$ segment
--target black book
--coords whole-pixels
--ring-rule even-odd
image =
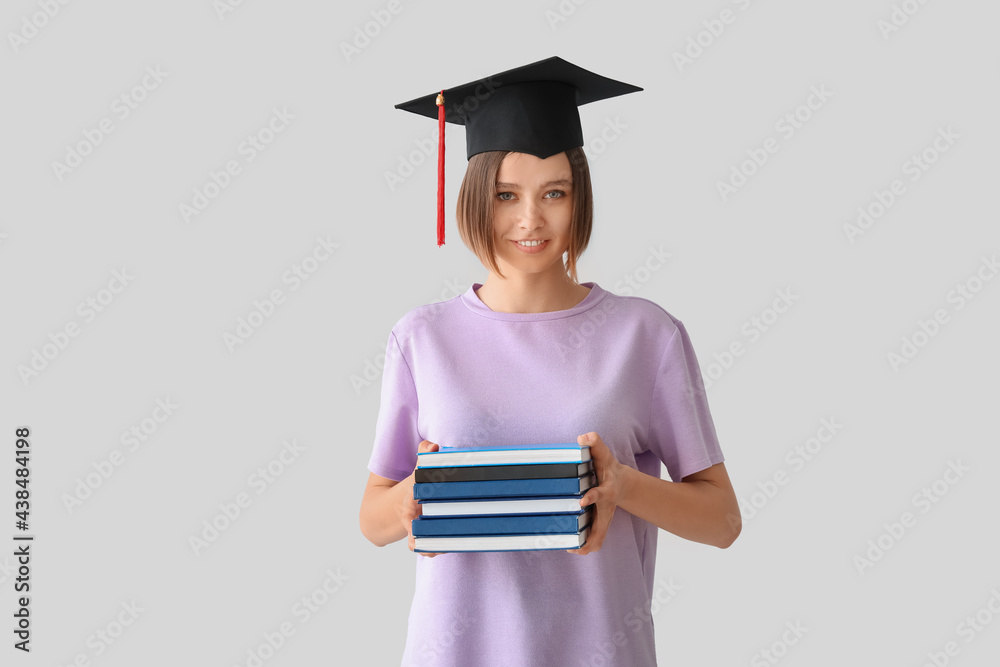
[[[431,483],[451,481],[476,481],[518,479],[542,479],[578,477],[593,471],[593,462],[589,460],[581,463],[567,463],[469,466],[417,468],[415,472],[415,483]]]

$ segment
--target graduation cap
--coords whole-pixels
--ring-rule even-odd
[[[543,159],[568,149],[584,145],[578,105],[643,90],[639,87],[601,76],[555,56],[396,105],[400,109],[439,120],[438,168],[438,209],[437,232],[439,247],[444,244],[444,155],[445,121],[466,126],[467,159],[483,151],[506,150],[527,153]]]

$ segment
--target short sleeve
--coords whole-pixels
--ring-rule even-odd
[[[380,405],[375,432],[374,446],[367,469],[380,476],[399,481],[410,475],[416,466],[418,445],[421,440],[417,428],[418,407],[416,390],[410,369],[403,355],[394,333],[390,333],[383,370]]]
[[[666,467],[671,480],[678,482],[685,476],[724,461],[711,414],[699,365],[686,329],[680,321],[674,320],[676,328],[664,351],[658,367],[654,385],[648,432],[650,450],[657,454]]]

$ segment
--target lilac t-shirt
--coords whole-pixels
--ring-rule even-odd
[[[683,324],[650,299],[614,295],[589,281],[590,293],[572,309],[537,313],[493,312],[477,297],[478,282],[458,297],[412,309],[395,324],[388,341],[374,446],[368,467],[372,473],[398,481],[412,474],[420,440],[458,447],[577,442],[577,436],[594,430],[622,463],[659,478],[662,462],[674,482],[724,460],[712,420],[697,359]],[[430,559],[414,553],[416,580],[402,665],[427,667],[599,665],[643,666],[656,664],[651,608],[658,527],[617,507],[601,549],[583,556],[561,550],[459,553],[445,553]]]

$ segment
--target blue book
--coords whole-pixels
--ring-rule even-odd
[[[439,446],[438,451],[424,452],[418,453],[417,468],[456,466],[468,466],[543,463],[579,463],[591,460],[590,446],[576,443],[557,443],[551,444],[510,445],[482,447],[469,447]]]
[[[574,495],[581,494],[596,484],[596,476],[592,473],[576,478],[493,480],[456,482],[414,483],[413,488],[413,499],[473,499],[491,497]]]
[[[573,513],[540,515],[482,516],[448,518],[440,517],[418,517],[412,520],[412,533],[414,537],[473,536],[545,534],[544,535],[567,533],[576,534],[589,523],[593,514],[592,505]]]

